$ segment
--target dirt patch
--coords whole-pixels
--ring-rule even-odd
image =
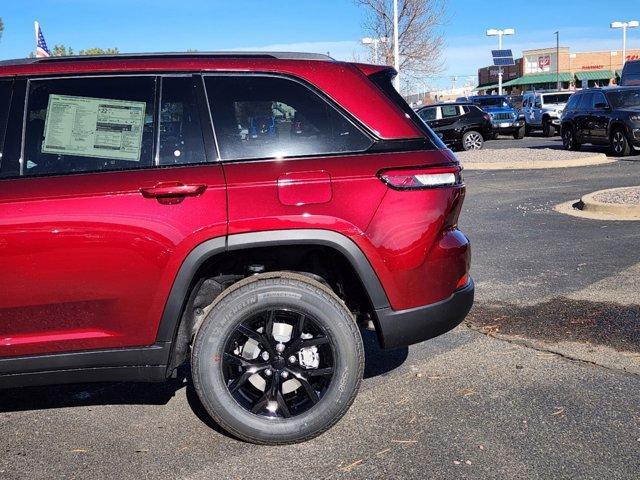
[[[518,306],[506,303],[476,304],[467,317],[466,322],[488,334],[495,333],[533,338],[547,342],[556,343],[565,341],[582,342],[608,346],[620,351],[640,352],[640,305],[623,306],[611,303],[604,303],[575,300],[559,297],[546,302],[530,306]]]

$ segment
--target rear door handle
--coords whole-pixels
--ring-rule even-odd
[[[202,194],[208,186],[204,184],[183,184],[179,182],[162,182],[152,187],[146,187],[140,188],[141,194],[146,198],[155,198],[159,199],[168,198],[177,198],[189,196],[196,196]]]

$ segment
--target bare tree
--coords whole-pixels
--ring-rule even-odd
[[[442,59],[443,37],[438,28],[444,21],[446,0],[398,0],[398,11],[400,68],[403,74],[401,78],[403,83],[410,84],[416,80],[434,76],[442,72],[444,68]],[[353,0],[359,5],[369,10],[365,22],[364,27],[368,35],[376,39],[387,38],[386,42],[378,44],[379,59],[374,59],[372,50],[372,60],[390,65],[394,65],[393,26],[393,0]]]

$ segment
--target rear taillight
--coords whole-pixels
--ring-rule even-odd
[[[430,167],[386,170],[379,173],[379,178],[387,185],[392,188],[400,190],[423,189],[446,187],[460,185],[462,182],[461,167],[458,165],[438,167]]]
[[[484,114],[483,117],[485,120],[490,122],[491,120],[491,116],[488,114]]]

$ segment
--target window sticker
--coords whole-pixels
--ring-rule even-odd
[[[140,162],[140,157],[146,104],[143,102],[50,94],[45,121],[45,129],[42,153],[95,157]]]

